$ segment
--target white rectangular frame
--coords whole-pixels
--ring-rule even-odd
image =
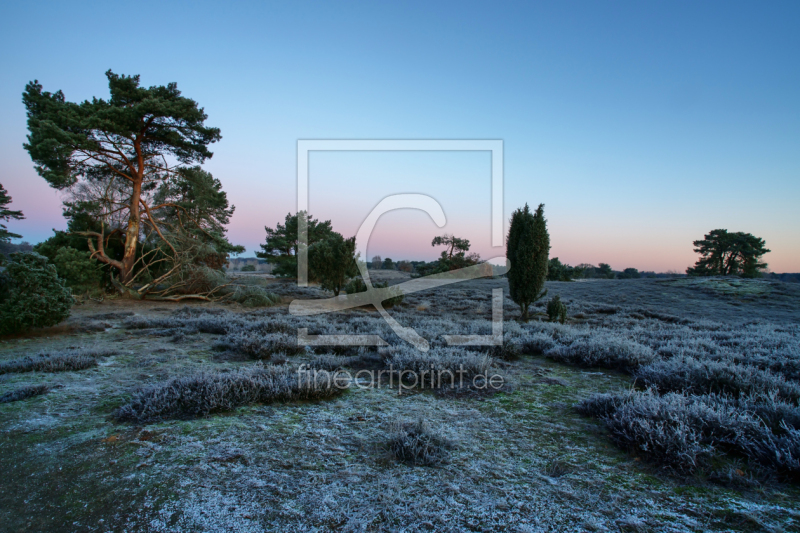
[[[300,139],[297,144],[297,212],[304,211],[309,213],[309,152],[314,151],[491,151],[491,237],[492,247],[501,247],[504,243],[503,184],[503,140],[497,140],[316,140]],[[297,282],[298,286],[305,287],[308,283],[308,255],[307,251],[308,233],[305,221],[298,219],[298,277]]]

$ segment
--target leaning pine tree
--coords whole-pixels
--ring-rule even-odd
[[[508,276],[510,294],[513,301],[520,305],[523,320],[529,320],[529,308],[532,303],[545,296],[547,292],[544,287],[548,271],[548,261],[550,246],[549,237],[543,212],[544,204],[540,204],[535,213],[531,213],[527,204],[523,208],[517,209],[512,215],[507,242],[507,258],[510,264]]]
[[[220,129],[205,125],[207,116],[197,102],[181,95],[174,82],[164,86],[141,87],[139,76],[124,76],[107,71],[110,96],[107,100],[96,98],[79,103],[69,102],[61,91],[48,92],[35,80],[26,86],[23,99],[27,112],[29,134],[25,145],[39,174],[53,188],[69,192],[73,200],[64,204],[70,214],[93,222],[72,233],[85,237],[92,257],[113,271],[112,279],[121,291],[142,296],[171,281],[185,289],[191,285],[179,275],[197,263],[218,265],[225,262],[227,253],[243,251],[225,241],[223,228],[232,212],[219,182],[196,166],[213,156],[207,146],[221,139]],[[121,241],[121,255],[114,254],[115,241]]]

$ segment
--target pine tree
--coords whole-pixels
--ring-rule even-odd
[[[540,204],[535,213],[531,213],[527,204],[524,208],[516,210],[512,215],[507,242],[507,258],[510,264],[508,275],[510,294],[513,301],[520,305],[522,318],[527,321],[529,317],[529,308],[532,303],[545,296],[547,291],[543,290],[548,271],[548,259],[550,246],[549,237],[543,212],[544,204]]]
[[[8,209],[7,206],[11,203],[12,199],[8,194],[5,188],[0,183],[0,221],[6,221],[13,219],[19,220],[25,218],[22,212]],[[21,235],[9,232],[4,224],[0,223],[0,243],[5,242],[10,242],[11,238],[21,238]]]
[[[765,241],[748,233],[739,232],[731,233],[724,229],[714,229],[701,240],[694,241],[695,251],[701,255],[695,266],[687,269],[687,274],[696,276],[713,275],[741,275],[751,277],[757,276],[767,267],[766,263],[760,262],[760,257],[771,251],[765,247]]]
[[[92,198],[91,204],[105,203],[105,217],[120,223],[111,229],[124,235],[124,251],[120,259],[109,256],[105,249],[106,231],[85,231],[93,257],[117,270],[122,283],[130,287],[136,276],[135,267],[140,258],[140,237],[146,234],[157,234],[172,248],[172,244],[163,236],[163,228],[170,222],[157,217],[158,206],[153,205],[151,195],[160,185],[196,162],[201,163],[212,156],[207,146],[221,138],[219,129],[205,126],[206,115],[196,102],[181,95],[174,82],[166,86],[140,87],[140,76],[121,76],[110,71],[106,72],[110,93],[109,100],[95,98],[79,103],[68,102],[62,92],[45,92],[37,80],[26,85],[23,99],[27,112],[29,134],[25,145],[39,174],[54,188],[64,190],[77,184],[87,191],[102,191],[103,198]]]
[[[314,244],[309,247],[309,269],[315,279],[319,279],[321,288],[333,291],[335,296],[339,295],[340,290],[344,287],[349,278],[358,275],[355,250],[355,236],[345,240],[342,235],[336,232],[332,232],[324,239]]]

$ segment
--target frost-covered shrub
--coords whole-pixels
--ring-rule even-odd
[[[390,451],[397,460],[408,464],[426,466],[437,466],[447,461],[449,457],[449,452],[454,446],[453,442],[445,437],[441,432],[433,430],[430,424],[422,418],[414,422],[405,422],[395,423],[392,428],[388,445]]]
[[[711,469],[717,459],[727,454],[746,458],[783,476],[796,477],[800,474],[800,432],[781,421],[776,432],[740,400],[715,394],[699,396],[671,393],[660,395],[651,390],[623,395],[598,395],[578,404],[580,413],[601,417],[611,432],[612,439],[621,447],[646,457],[656,463],[680,473],[689,474],[701,469]]]
[[[125,321],[123,325],[126,329],[147,329],[182,330],[186,333],[207,333],[221,335],[245,326],[245,319],[233,313],[182,313],[167,317],[147,317],[135,316]]]
[[[761,392],[776,391],[779,399],[797,401],[800,397],[800,385],[771,372],[749,366],[723,361],[699,360],[689,357],[680,357],[640,367],[634,374],[638,383],[656,388],[661,392],[685,392],[695,394],[716,393],[737,396],[744,394],[748,395]]]
[[[0,362],[0,374],[19,372],[41,371],[48,372],[73,371],[81,370],[96,366],[98,365],[94,352],[79,350],[80,351],[51,354],[40,354],[7,361]]]
[[[390,355],[386,363],[396,372],[401,373],[405,371],[413,372],[419,375],[423,372],[435,372],[439,375],[448,372],[452,373],[458,383],[460,375],[467,378],[479,375],[486,375],[494,363],[490,355],[469,351],[463,348],[434,348],[427,352],[421,352],[409,346],[404,346]],[[449,374],[444,376],[442,380],[452,384]]]
[[[10,259],[5,265],[5,271],[0,274],[0,335],[20,333],[32,328],[53,326],[67,318],[70,313],[70,308],[74,302],[70,290],[58,276],[55,267],[47,262],[46,258],[36,253],[12,253]]]
[[[247,404],[302,400],[318,400],[332,397],[341,392],[334,384],[331,376],[324,372],[301,372],[290,366],[261,366],[228,372],[204,373],[172,379],[163,383],[149,386],[135,393],[131,401],[116,412],[116,417],[123,421],[142,422],[170,418],[183,418],[203,416],[213,412],[231,410]]]
[[[540,354],[552,349],[556,346],[556,341],[548,333],[538,332],[526,336],[520,339],[520,350],[524,353],[529,353]]]
[[[602,393],[595,394],[590,397],[583,400],[574,406],[580,415],[598,418],[604,418],[616,412],[619,407],[630,401],[635,393],[629,392],[624,394]]]
[[[599,366],[630,371],[642,365],[650,363],[655,359],[655,355],[650,348],[633,341],[608,333],[601,333],[588,337],[580,338],[567,345],[558,345],[548,350],[545,355],[561,362],[583,367],[595,367]]]
[[[254,359],[268,359],[275,354],[296,355],[305,352],[305,346],[298,345],[297,337],[283,333],[265,334],[241,330],[227,334],[214,344],[214,349],[220,351],[228,351],[245,355]]]
[[[8,403],[22,400],[47,393],[50,389],[48,385],[42,384],[36,385],[26,385],[12,391],[7,392],[0,396],[0,403]]]
[[[328,354],[324,354],[316,357],[308,364],[309,368],[328,371],[332,372],[347,366],[351,366],[356,363],[362,360],[362,356],[351,356],[351,357]]]

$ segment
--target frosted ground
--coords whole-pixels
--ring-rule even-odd
[[[143,389],[163,393],[163,384],[191,376],[232,376],[260,365],[309,365],[379,370],[391,361],[413,363],[414,356],[372,310],[353,310],[329,316],[298,319],[287,313],[290,299],[327,296],[322,292],[277,281],[269,287],[282,296],[282,305],[256,311],[225,304],[180,306],[115,300],[77,306],[67,324],[36,335],[0,341],[0,395],[45,385],[49,392],[0,404],[0,530],[11,531],[790,531],[800,528],[800,506],[795,457],[767,455],[792,449],[800,420],[797,407],[800,372],[800,286],[760,280],[680,279],[548,283],[549,292],[567,302],[570,318],[566,325],[544,323],[541,313],[530,324],[517,324],[518,308],[507,298],[504,348],[486,354],[508,385],[500,392],[411,390],[399,395],[396,387],[353,388],[332,398],[248,403],[198,416],[161,403],[148,416],[119,418]],[[479,280],[412,295],[389,313],[433,342],[433,354],[445,361],[466,355],[444,348],[441,334],[490,332],[491,288],[506,287],[504,280]],[[732,433],[687,443],[648,441],[637,430],[660,421],[631,408],[669,396],[741,402],[722,410],[752,433]],[[397,422],[422,420],[453,445],[439,466],[417,466],[397,461],[387,445]],[[394,347],[375,350],[299,352],[292,344],[294,328],[301,326],[313,333],[381,333]],[[579,413],[576,405],[597,393],[616,394],[619,404],[607,420]],[[767,427],[770,413],[785,425]]]

